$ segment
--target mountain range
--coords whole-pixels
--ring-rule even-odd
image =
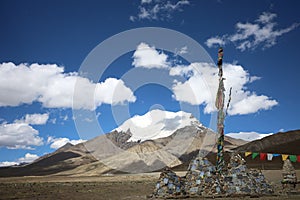
[[[43,156],[31,163],[19,166],[4,167],[0,168],[0,176],[5,176],[56,175],[79,176],[94,176],[113,173],[138,173],[143,172],[158,171],[167,166],[179,170],[186,170],[187,165],[194,156],[199,153],[199,148],[202,154],[207,156],[213,163],[215,161],[217,134],[212,131],[201,124],[192,114],[184,112],[173,112],[158,110],[152,110],[144,115],[133,117],[111,132],[94,138],[83,143],[75,145],[68,143],[54,152]],[[247,151],[283,153],[294,154],[300,154],[299,148],[297,148],[300,143],[300,131],[290,131],[290,132],[274,134],[260,140],[249,142],[225,136],[225,151],[230,152],[234,151],[243,152]],[[249,163],[256,167],[255,162],[249,159]],[[228,159],[228,154],[227,152],[224,159]],[[277,168],[281,163],[277,163]]]

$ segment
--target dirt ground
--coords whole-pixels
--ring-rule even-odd
[[[118,175],[107,175],[96,177],[67,177],[55,176],[33,177],[0,178],[0,199],[79,199],[122,200],[126,199],[131,200],[148,199],[147,196],[151,194],[154,188],[156,182],[159,176],[159,173],[150,173],[146,174]],[[268,171],[262,171],[267,179],[272,182],[273,185],[276,189],[277,196],[255,198],[260,200],[287,199],[291,199],[293,200],[300,199],[300,186],[298,185],[293,194],[283,192],[280,184],[281,176],[281,170],[272,170]],[[225,198],[228,199],[234,199],[239,200],[242,198]],[[177,174],[180,175],[184,175],[184,171]],[[254,198],[246,197],[243,199],[252,199]],[[191,198],[194,199],[204,199],[202,198]],[[299,178],[300,170],[297,174]]]

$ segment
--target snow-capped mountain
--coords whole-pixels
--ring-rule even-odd
[[[4,174],[16,176],[23,175],[41,175],[57,173],[58,175],[83,176],[92,176],[120,171],[134,173],[156,171],[166,166],[171,167],[181,166],[190,161],[194,155],[198,154],[199,150],[209,153],[209,152],[216,153],[216,148],[217,134],[204,126],[191,114],[182,111],[174,112],[159,110],[152,110],[141,116],[135,116],[127,120],[120,126],[111,132],[94,138],[83,143],[75,145],[67,145],[50,154],[44,156],[32,163],[21,168],[5,169]],[[246,142],[225,136],[225,151],[238,147]]]
[[[274,133],[269,133],[265,134],[254,132],[241,132],[237,133],[229,133],[225,135],[236,139],[241,139],[245,141],[252,141],[261,139],[268,136],[272,135]]]
[[[150,111],[143,115],[137,115],[125,121],[122,125],[115,129],[116,131],[121,132],[126,132],[130,131],[132,135],[128,141],[129,142],[134,141],[138,141],[153,140],[167,137],[171,135],[177,130],[190,125],[202,126],[196,118],[192,116],[192,114],[181,111],[175,112],[165,111],[156,109]]]

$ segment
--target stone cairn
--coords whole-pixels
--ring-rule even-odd
[[[217,173],[216,168],[205,158],[199,155],[190,162],[186,176],[181,178],[169,169],[167,169],[162,172],[153,194],[152,197],[171,198],[193,196],[211,197],[242,196],[251,196],[272,195],[274,192],[272,186],[268,184],[263,174],[257,170],[248,170],[245,164],[245,160],[237,153],[233,153],[230,159],[230,161],[227,167],[222,174]]]
[[[236,195],[270,195],[274,193],[272,186],[268,184],[264,176],[261,171],[255,170],[248,170],[245,164],[245,160],[237,153],[233,153],[231,157],[228,165],[226,174],[224,178],[224,182],[225,184],[223,188],[227,196]]]
[[[162,197],[160,198],[176,197],[185,196],[186,194],[184,188],[184,182],[183,178],[177,175],[173,171],[168,168],[165,168],[161,173],[159,179],[156,184],[153,195],[150,196],[155,197]]]
[[[288,160],[288,159],[284,161],[282,173],[283,177],[282,183],[284,188],[287,184],[292,184],[294,187],[295,188],[297,183],[297,179],[296,172],[290,160]]]
[[[198,156],[190,163],[186,176],[185,189],[187,194],[191,196],[214,196],[219,195],[223,192],[222,188],[224,183],[223,182],[223,177],[218,174],[217,174],[215,166],[214,166],[209,162],[207,158],[205,158]]]

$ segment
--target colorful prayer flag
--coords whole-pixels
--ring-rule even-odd
[[[268,153],[267,156],[267,160],[270,161],[272,160],[273,156],[273,154]]]
[[[287,160],[288,156],[289,155],[283,154],[282,155],[282,159],[283,161]]]
[[[266,160],[267,153],[260,153],[260,160]]]
[[[260,153],[252,153],[252,159],[256,158],[259,154]]]
[[[297,158],[297,162],[300,162],[300,155],[298,155]]]
[[[297,156],[295,155],[289,155],[289,157],[290,161],[295,162],[297,162]]]
[[[245,152],[245,157],[246,157],[252,154],[252,152]]]

